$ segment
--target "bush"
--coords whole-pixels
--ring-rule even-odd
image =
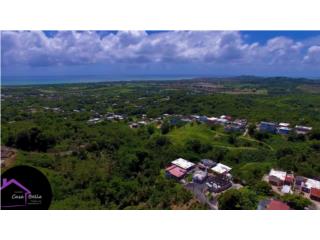
[[[311,205],[311,201],[310,200],[305,198],[298,195],[290,194],[286,194],[281,197],[281,200],[287,203],[290,207],[290,208],[298,210],[302,210]]]
[[[226,210],[253,210],[257,208],[258,198],[257,200],[257,195],[252,191],[246,188],[244,188],[239,190],[233,189],[228,190],[220,195],[218,198],[219,205],[219,209]]]

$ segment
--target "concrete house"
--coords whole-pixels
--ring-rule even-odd
[[[277,127],[276,123],[270,122],[266,122],[262,121],[261,123],[260,121],[259,127],[259,131],[262,132],[272,133],[276,133],[277,129]]]
[[[271,170],[268,177],[269,183],[276,186],[282,186],[284,184],[286,177],[287,173],[283,171],[279,171],[277,170],[271,169]]]

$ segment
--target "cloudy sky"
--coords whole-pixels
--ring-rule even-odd
[[[100,75],[108,74],[113,75],[205,75],[209,76],[234,75],[244,74],[270,76],[277,75],[315,77],[320,77],[320,31],[239,31],[113,31],[26,31],[22,32],[2,31],[1,36],[2,75],[6,76],[13,75],[22,75],[26,76],[37,75]]]

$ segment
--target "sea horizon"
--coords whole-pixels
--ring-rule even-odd
[[[88,83],[116,82],[123,81],[158,81],[183,80],[192,79],[200,77],[210,77],[212,76],[190,75],[57,75],[53,76],[52,74],[47,76],[2,76],[1,81],[1,86],[13,86],[36,85],[61,84],[65,84]]]
[[[218,78],[239,77],[246,76],[267,78],[272,77],[297,78],[303,78],[313,80],[319,80],[319,77],[283,76],[270,76],[248,75],[200,75],[202,74],[189,75],[173,74],[151,75],[145,74],[147,75],[59,75],[37,76],[19,76],[7,75],[1,77],[1,86],[16,86],[39,85],[75,84],[88,83],[118,82],[125,81],[123,82],[138,81],[163,81],[186,80],[190,80],[200,78]]]

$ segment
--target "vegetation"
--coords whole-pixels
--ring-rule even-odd
[[[229,90],[223,93],[202,92],[191,87],[192,80],[188,81],[98,83],[94,84],[76,84],[11,87],[2,87],[1,130],[1,144],[19,149],[15,164],[27,164],[38,168],[48,176],[54,192],[53,209],[202,209],[206,207],[195,201],[191,193],[179,184],[166,178],[161,171],[175,158],[182,157],[194,162],[206,157],[231,166],[235,180],[245,185],[245,189],[228,191],[220,197],[222,209],[256,209],[256,204],[259,198],[270,194],[268,187],[260,181],[263,175],[269,171],[271,167],[289,170],[307,177],[320,177],[320,141],[319,137],[320,121],[320,95],[306,90],[306,86],[314,86],[314,81],[303,79],[270,78],[264,79],[248,77],[249,78],[219,79],[219,84],[224,84]],[[247,119],[250,125],[246,135],[225,133],[222,127],[196,123],[187,123],[180,121],[179,115],[188,116],[193,114],[212,116],[227,114],[237,118]],[[292,135],[286,136],[258,133],[254,125],[261,120],[310,125],[314,130],[307,136]],[[122,115],[125,120],[105,120],[96,124],[88,124],[89,119],[104,116],[111,112]],[[161,122],[153,122],[135,129],[128,127],[130,123],[143,119],[143,115],[147,116],[147,122],[162,117]],[[293,208],[301,208],[306,204],[291,199]],[[264,94],[251,94],[250,88]],[[239,89],[246,89],[247,94],[242,93]],[[214,83],[216,79],[208,79]]]
[[[233,189],[228,190],[220,195],[218,198],[219,204],[219,209],[224,210],[252,210],[257,209],[258,199],[256,193],[248,189],[244,188],[239,190]]]
[[[285,194],[285,195],[281,197],[281,200],[287,203],[290,207],[291,208],[297,210],[302,210],[311,205],[312,204],[310,200],[305,198],[298,195],[289,194]]]

